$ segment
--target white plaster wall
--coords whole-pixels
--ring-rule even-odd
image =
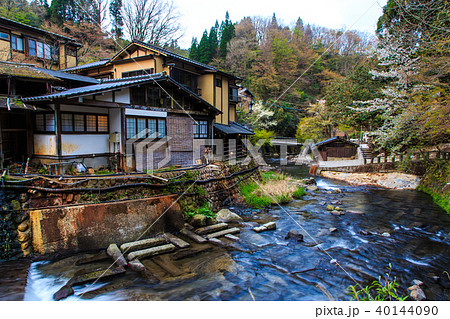
[[[115,92],[115,102],[118,103],[130,104],[130,92],[129,88],[125,88],[123,89]]]
[[[112,102],[113,95],[112,92],[106,92],[103,94],[96,95],[96,100],[103,101]]]
[[[37,155],[56,155],[56,136],[54,135],[34,134],[34,154]]]
[[[81,135],[73,134],[63,134],[61,138],[62,146],[62,155],[85,155],[94,154],[109,153],[109,134],[85,134]]]
[[[121,109],[117,108],[112,108],[114,109],[109,109],[109,129],[110,133],[116,133],[116,132],[122,135],[125,132],[122,132],[121,117]],[[122,143],[120,138],[120,142],[118,146],[117,143],[114,150],[114,145],[113,143],[109,143],[110,152],[113,153],[114,151],[119,152],[122,148]]]
[[[159,117],[163,118],[167,117],[167,112],[152,111],[148,110],[129,109],[125,109],[125,114],[128,115],[138,116],[151,117]]]

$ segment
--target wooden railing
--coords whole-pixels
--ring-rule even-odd
[[[424,152],[421,152],[413,154],[403,154],[387,155],[379,156],[371,158],[364,158],[364,164],[375,164],[393,162],[401,162],[406,159],[417,160],[440,159],[450,160],[450,152],[436,151],[428,151]]]

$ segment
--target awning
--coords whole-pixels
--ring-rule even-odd
[[[246,135],[254,135],[255,133],[251,130],[235,122],[230,122],[230,124],[228,125],[221,124],[215,123],[213,127],[221,133],[227,135],[231,135],[235,134],[235,135],[239,134]]]

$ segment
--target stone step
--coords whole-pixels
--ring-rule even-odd
[[[236,227],[231,228],[227,229],[221,231],[210,234],[206,236],[208,239],[220,237],[224,236],[228,234],[232,234],[239,233],[240,231],[240,229]]]
[[[220,247],[225,248],[234,248],[233,246],[229,244],[224,242],[217,238],[209,238],[208,241],[213,244]]]
[[[274,222],[269,222],[267,223],[262,225],[258,227],[253,228],[254,231],[258,233],[269,230],[275,230],[276,228],[276,223]]]
[[[152,258],[152,261],[171,275],[175,277],[183,274],[186,273],[175,265],[173,263],[168,257],[169,256],[157,256]]]
[[[231,234],[228,234],[223,237],[232,241],[239,241],[240,239],[240,238]]]
[[[223,230],[224,229],[228,228],[228,224],[224,223],[219,223],[217,224],[216,224],[200,228],[196,229],[195,232],[197,234],[202,235],[211,233]]]
[[[183,235],[189,238],[198,243],[202,244],[207,242],[208,241],[204,238],[185,228],[180,231],[180,233]]]
[[[125,243],[120,246],[120,249],[125,253],[129,253],[135,251],[144,249],[161,245],[166,243],[168,241],[163,236],[159,236],[153,238],[145,239],[133,242]]]
[[[146,249],[133,252],[129,254],[128,254],[127,258],[128,260],[139,259],[149,257],[156,255],[165,253],[170,252],[176,249],[175,245],[171,244],[164,244],[166,245],[158,246]]]
[[[167,240],[168,241],[176,246],[176,247],[181,248],[186,248],[190,247],[190,244],[179,238],[169,233],[165,233],[164,236]]]

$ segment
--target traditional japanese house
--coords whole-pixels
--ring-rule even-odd
[[[355,159],[357,155],[357,150],[359,145],[339,137],[334,137],[318,143],[314,145],[318,150],[323,161],[353,159]]]

